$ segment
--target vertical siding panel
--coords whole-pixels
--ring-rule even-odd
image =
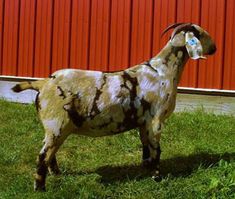
[[[206,29],[214,39],[217,46],[217,50],[216,55],[208,58],[208,60],[204,61],[200,61],[199,66],[199,68],[198,87],[205,88],[212,88],[221,89],[222,87],[222,66],[224,45],[223,43],[224,33],[225,7],[225,1],[217,0],[204,0],[206,1],[202,1],[202,15],[201,19],[202,19],[201,23],[202,27]]]
[[[98,7],[97,2],[98,4],[97,0],[93,1],[91,1],[91,16],[90,33],[90,38],[89,55],[89,68],[94,69],[97,64],[101,65],[100,60],[99,61],[97,56],[96,58],[96,43],[97,37],[96,39],[97,25],[97,11],[98,13],[97,5]],[[100,39],[99,37],[98,39]],[[95,63],[96,61],[96,65]],[[94,66],[91,66],[92,65]]]
[[[52,72],[64,68],[68,68],[69,66],[69,50],[70,44],[69,46],[70,38],[69,40],[70,34],[69,36],[70,24],[70,12],[71,0],[68,1],[64,0],[58,0],[53,3],[55,3],[54,10],[54,21],[53,38],[53,42],[52,63]]]
[[[235,64],[234,60],[235,54],[235,42],[234,38],[235,26],[235,1],[233,0],[228,0],[227,3],[226,14],[227,12],[226,19],[226,31],[225,40],[224,64],[223,83],[223,89],[228,89],[235,90]]]
[[[175,17],[176,15],[176,0],[155,0],[154,17],[153,39],[153,55],[156,55],[163,47],[168,41],[170,36],[170,33],[165,34],[162,38],[161,35],[161,34],[166,27],[167,27],[171,24],[175,23],[176,19]]]
[[[138,26],[139,4],[139,0],[135,0],[137,1],[133,1],[132,10],[132,24],[131,41],[130,58],[130,65],[134,65],[138,62],[137,58],[138,42]]]
[[[118,7],[118,11],[117,15],[118,17],[118,21],[116,21],[117,27],[116,34],[117,32],[117,37],[116,42],[117,40],[116,46],[112,47],[116,49],[116,53],[115,54],[118,58],[117,63],[116,63],[119,68],[120,68],[122,60],[122,57],[124,52],[122,51],[124,35],[123,36],[123,32],[124,26],[123,28],[124,22],[124,16],[125,6],[125,2],[121,0],[121,1],[117,2],[119,3]]]
[[[19,40],[19,52],[18,71],[18,75],[21,76],[33,76],[33,56],[34,50],[33,52],[34,46],[34,40],[35,12],[35,7],[36,3],[35,0],[28,1],[26,0],[21,0],[21,6],[20,21],[21,27],[20,25]]]
[[[4,30],[3,55],[3,65],[2,69],[4,75],[16,75],[17,71],[17,60],[18,42],[18,38],[19,16],[18,18],[19,12],[19,0],[13,0],[9,1],[5,1],[5,13],[4,22],[5,26]]]
[[[26,67],[23,67],[19,65],[25,64],[24,61],[25,56],[24,58],[23,56],[25,52],[23,54],[22,49],[24,52],[25,47],[24,38],[25,33],[28,34],[28,30],[25,29],[27,29],[26,24],[26,6],[26,2],[23,0],[21,0],[20,10],[21,10],[19,18],[20,27],[19,30],[19,43],[18,60],[18,74],[16,75],[25,74],[26,70],[25,71]]]
[[[78,53],[77,51],[77,47],[79,44],[77,41],[78,38],[81,38],[81,34],[82,28],[78,29],[78,21],[80,21],[82,20],[83,8],[79,13],[78,11],[79,7],[83,7],[83,5],[84,1],[78,1],[73,1],[72,4],[72,16],[71,33],[71,51],[70,62],[72,67],[77,68],[78,68],[78,62],[76,59],[76,57],[79,57],[78,60],[82,58],[81,57]],[[80,2],[80,6],[79,3],[79,2]]]
[[[2,63],[3,55],[3,38],[4,22],[4,0],[0,0],[0,76],[2,73],[2,67],[3,61]]]
[[[153,40],[152,36],[153,37],[152,33],[153,29],[153,10],[154,2],[153,0],[149,1],[151,0],[147,1],[146,2],[145,14],[144,31],[144,40],[142,46],[144,47],[142,48],[143,54],[143,59],[145,60],[150,59],[152,55]],[[147,47],[146,45],[147,43]]]
[[[109,41],[109,37],[110,15],[110,11],[111,1],[107,0],[94,0],[92,1],[91,12],[90,42],[89,51],[89,69],[96,70],[103,70],[107,71],[108,69],[108,59]]]
[[[136,17],[138,21],[138,25],[137,32],[138,30],[137,44],[136,55],[136,60],[133,60],[133,62],[137,64],[141,62],[145,61],[144,56],[144,50],[149,51],[148,45],[147,41],[144,46],[145,32],[146,31],[148,30],[145,30],[146,14],[145,16],[146,8],[146,2],[141,0],[139,0],[138,3],[138,16]]]
[[[122,3],[120,0],[114,0],[112,3],[111,14],[110,39],[110,45],[109,64],[109,69],[113,71],[116,69],[116,64],[119,65],[118,63],[121,62],[116,59],[117,57],[117,53],[120,49],[119,47],[118,49],[118,44],[117,40],[118,36],[121,37],[122,37],[121,32],[123,27],[118,27],[119,23],[118,24],[118,20],[123,20],[122,16],[120,17],[119,9],[120,10],[124,10],[122,6],[123,1]],[[120,58],[119,60],[121,60]]]
[[[37,1],[36,18],[35,46],[35,51],[34,72],[34,76],[37,77],[46,77],[50,74],[51,60],[51,47],[52,39],[53,9],[53,0],[39,0],[41,1]]]
[[[131,57],[130,56],[131,62],[130,60],[132,66],[133,65],[149,59],[151,57],[152,51],[151,53],[152,47],[152,26],[153,20],[152,22],[153,16],[153,11],[152,7],[153,5],[153,1],[144,1],[138,0],[134,1],[133,2],[133,7],[132,24],[133,30],[132,28],[131,53],[130,51]]]
[[[72,8],[72,14],[71,35],[71,54],[70,59],[71,67],[73,68],[88,69],[89,47],[88,49],[89,43],[89,36],[90,8],[90,4],[91,4],[90,0],[82,0],[78,1],[73,1]]]
[[[0,0],[0,74],[7,75],[13,75],[43,77],[58,69],[71,67],[76,68],[102,70],[120,70],[148,59],[153,55],[157,54],[169,39],[170,33],[166,34],[162,39],[160,36],[163,30],[169,25],[175,22],[191,22],[199,24],[208,31],[215,41],[218,50],[214,56],[209,56],[207,61],[203,60],[197,62],[193,61],[189,61],[183,74],[180,86],[225,89],[235,89],[235,63],[233,62],[235,41],[233,40],[235,13],[235,4],[234,0],[111,0]]]
[[[131,0],[112,0],[111,20],[110,35],[110,39],[109,68],[110,71],[114,71],[118,69],[122,69],[126,68],[129,64],[129,56],[130,42],[131,12]]]
[[[177,22],[188,22],[198,24],[200,23],[200,0],[178,0],[177,10]],[[189,60],[189,62],[187,63],[181,78],[180,86],[189,87],[197,87],[197,77],[198,65],[198,61],[193,60]]]
[[[109,70],[108,65],[109,67],[109,57],[110,35],[110,25],[111,17],[110,19],[111,13],[110,14],[111,6],[111,1],[107,0],[103,2],[105,3],[104,4],[103,9],[104,9],[103,14],[103,33],[102,43],[101,43],[103,50],[103,58],[101,59],[105,61],[101,64],[104,65],[104,69],[103,67],[102,70]],[[101,68],[97,69],[100,70],[101,70]]]
[[[120,44],[122,41],[123,43],[122,49],[119,50],[123,52],[122,63],[120,64],[121,68],[122,69],[126,68],[130,66],[130,54],[131,40],[130,36],[131,32],[131,25],[132,5],[132,1],[130,0],[129,1],[125,1],[125,6],[124,19],[124,23],[123,32],[124,36],[123,40],[119,40]]]

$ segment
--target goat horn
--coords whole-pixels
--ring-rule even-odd
[[[171,38],[174,38],[175,35],[183,30],[194,30],[194,26],[193,28],[192,23],[178,23],[171,25],[166,29],[164,31],[162,35],[164,34],[171,29],[175,28],[175,29],[172,33]]]
[[[173,37],[178,33],[179,33],[183,30],[192,31],[196,29],[192,26],[192,23],[186,23],[181,25],[180,25],[176,27],[174,31],[172,33],[171,38],[175,38]]]
[[[176,28],[176,27],[184,24],[185,23],[175,23],[169,26],[162,32],[161,37],[167,32],[171,29]]]

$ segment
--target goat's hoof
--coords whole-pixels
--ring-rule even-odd
[[[50,169],[49,167],[49,171],[50,175],[55,175],[56,176],[61,175],[62,172],[58,169]]]
[[[152,160],[153,159],[150,158],[142,160],[142,166],[146,168],[151,168],[153,165]]]
[[[161,182],[162,181],[162,177],[160,176],[152,176],[152,179],[157,182]]]
[[[45,192],[46,190],[46,189],[45,185],[42,184],[36,181],[34,183],[34,191],[41,192]]]
[[[159,171],[155,171],[153,175],[152,174],[152,179],[157,182],[160,182],[162,180],[162,176],[161,176]]]
[[[45,186],[43,187],[34,187],[34,191],[39,192],[46,192],[46,190]]]

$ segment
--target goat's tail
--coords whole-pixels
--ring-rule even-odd
[[[22,90],[32,89],[38,91],[41,89],[46,81],[46,79],[42,79],[44,80],[32,81],[33,82],[28,81],[17,84],[13,87],[12,88],[13,91],[18,93],[19,92],[24,91]]]

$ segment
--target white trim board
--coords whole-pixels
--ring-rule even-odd
[[[178,87],[178,93],[196,94],[209,95],[227,96],[235,97],[235,90],[210,89],[199,88],[187,87]],[[0,75],[0,81],[15,82],[30,81],[34,81],[39,80],[44,78],[30,77],[24,77],[12,76]]]
[[[187,111],[191,111],[203,107],[204,110],[210,112],[217,114],[235,115],[235,95],[233,96],[218,96],[218,92],[217,91],[212,95],[204,95],[198,93],[204,93],[202,92],[204,91],[200,91],[196,94],[190,94],[190,89],[184,89],[188,91],[182,94],[180,89],[179,87],[179,92],[177,96],[176,107],[176,112]],[[13,81],[5,81],[7,80],[1,81],[0,79],[0,97],[9,101],[24,103],[34,103],[37,92],[33,90],[27,90],[20,93],[14,93],[11,89],[14,85],[18,83],[19,82]],[[231,94],[230,92],[229,95]]]

